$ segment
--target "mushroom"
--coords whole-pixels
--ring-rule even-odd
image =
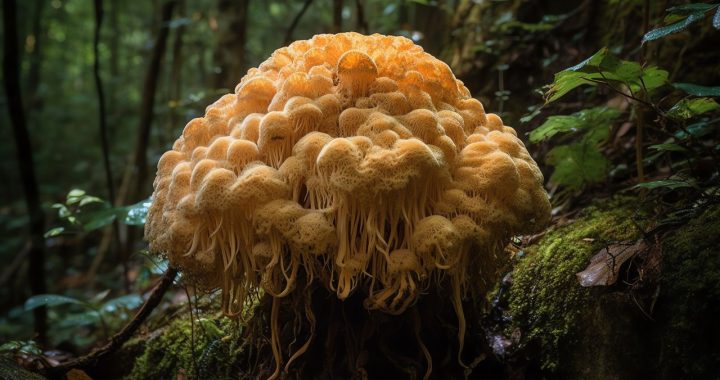
[[[204,117],[190,121],[176,143],[159,161],[154,193],[145,232],[152,251],[161,252],[205,288],[222,288],[224,312],[240,314],[246,299],[262,291],[278,299],[293,293],[299,276],[307,276],[305,283],[316,281],[343,300],[361,287],[367,295],[365,306],[394,314],[403,313],[428,288],[450,276],[462,343],[464,322],[461,300],[467,286],[484,270],[481,266],[501,253],[511,236],[540,230],[549,221],[550,207],[541,172],[512,128],[505,126],[497,115],[489,114],[443,62],[426,53],[408,38],[343,32],[335,35],[320,35],[279,49],[256,69],[250,69],[234,91],[208,107]]]

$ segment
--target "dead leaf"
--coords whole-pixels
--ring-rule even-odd
[[[585,287],[596,286],[606,286],[614,284],[617,280],[620,267],[625,262],[636,254],[646,249],[645,242],[641,239],[634,243],[621,243],[609,245],[601,250],[591,258],[590,264],[582,271],[577,273],[578,280],[581,286]]]
[[[66,379],[69,380],[91,380],[93,379],[82,370],[80,369],[71,369],[66,375]]]

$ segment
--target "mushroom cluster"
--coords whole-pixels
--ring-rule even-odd
[[[536,231],[546,225],[551,211],[541,172],[514,131],[493,114],[488,114],[446,65],[404,37],[346,33],[318,36],[277,50],[257,68],[250,69],[232,94],[225,95],[207,108],[205,116],[190,121],[175,144],[159,161],[152,203],[145,231],[151,250],[166,254],[171,262],[206,288],[222,288],[223,309],[230,314],[239,314],[247,297],[262,292],[280,298],[292,293],[301,275],[307,284],[316,280],[342,300],[361,288],[366,308],[401,314],[429,287],[449,277],[457,309],[466,284],[484,270],[479,263],[500,253],[512,235]]]

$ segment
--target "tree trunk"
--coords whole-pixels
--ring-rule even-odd
[[[45,262],[44,253],[45,248],[44,233],[44,215],[40,205],[38,186],[34,170],[33,151],[26,123],[19,81],[20,75],[19,70],[20,64],[18,48],[17,19],[17,5],[15,0],[3,0],[4,50],[3,75],[9,114],[13,130],[22,183],[24,188],[26,205],[30,221],[30,227],[31,245],[29,257],[29,271],[28,275],[32,294],[36,295],[46,293],[45,273],[44,266]],[[47,311],[44,306],[33,310],[35,331],[39,342],[43,343],[47,341]]]
[[[151,192],[145,186],[147,181],[148,167],[147,151],[148,151],[151,128],[153,120],[155,100],[162,62],[165,53],[169,31],[168,25],[171,19],[173,10],[177,2],[174,0],[168,0],[163,4],[161,12],[161,26],[158,33],[145,77],[144,82],[140,113],[140,121],[138,131],[134,161],[134,167],[136,171],[135,182],[135,190],[131,192],[130,202],[135,202],[140,201],[144,194]]]
[[[246,71],[245,56],[245,49],[247,30],[247,23],[249,0],[220,0],[218,6],[219,13],[218,22],[218,30],[219,36],[216,48],[214,54],[215,65],[220,68],[219,72],[214,76],[214,86],[217,88],[222,88],[231,90],[232,92]]]
[[[332,33],[340,33],[342,30],[342,18],[343,0],[333,0],[333,20]]]

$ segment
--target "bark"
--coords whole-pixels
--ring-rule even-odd
[[[220,0],[218,5],[219,15],[219,39],[214,54],[215,63],[220,69],[214,78],[214,86],[217,88],[224,88],[232,91],[239,82],[246,70],[245,53],[245,47],[247,35],[247,23],[249,0]]]
[[[20,76],[19,70],[20,64],[18,46],[17,19],[17,5],[15,0],[3,0],[3,26],[4,44],[3,75],[9,114],[12,126],[17,152],[17,156],[27,209],[30,221],[30,228],[31,246],[29,256],[29,271],[28,275],[31,291],[34,295],[46,293],[45,273],[44,266],[45,262],[44,215],[40,205],[38,186],[34,168],[33,152],[24,111],[19,80]],[[47,311],[44,306],[33,310],[35,331],[39,342],[44,343],[47,339]]]
[[[136,171],[135,182],[135,190],[132,194],[130,201],[135,202],[140,201],[143,195],[150,192],[146,188],[148,172],[148,161],[147,154],[149,143],[151,128],[154,116],[154,108],[157,89],[163,58],[165,54],[169,30],[168,25],[171,19],[174,8],[177,3],[175,0],[168,0],[163,5],[161,11],[161,26],[159,30],[144,81],[143,92],[141,104],[140,117],[134,160],[134,167]]]
[[[343,0],[333,0],[333,20],[332,33],[338,33],[342,31],[342,18]]]
[[[174,106],[171,110],[170,115],[169,132],[178,127],[180,122],[180,109],[179,105],[182,99],[182,83],[183,53],[183,39],[186,28],[184,24],[176,28],[175,37],[172,49],[172,62],[170,80],[170,100],[174,102]],[[185,3],[181,0],[178,9],[178,16],[181,18],[185,17]]]
[[[355,0],[356,10],[356,29],[362,33],[367,34],[369,30],[368,24],[365,18],[364,10],[364,6],[362,0]]]

